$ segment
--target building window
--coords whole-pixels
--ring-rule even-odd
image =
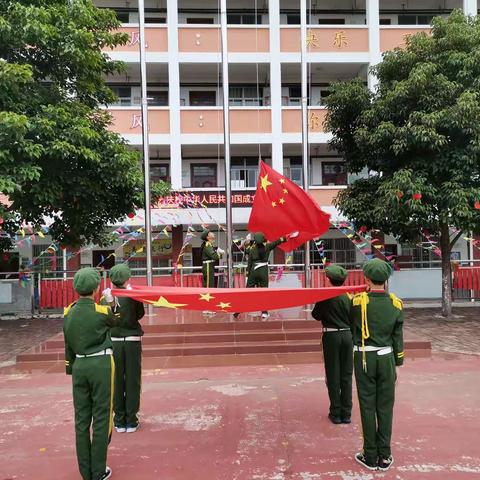
[[[168,106],[168,91],[147,90],[148,105],[157,106]]]
[[[245,188],[255,188],[257,184],[259,168],[258,167],[258,158],[232,158],[231,165],[231,188],[237,190]]]
[[[203,164],[191,164],[191,187],[196,188],[209,188],[217,186],[217,165],[213,163],[207,163]]]
[[[439,265],[439,258],[430,250],[420,247],[414,245],[406,244],[401,244],[401,254],[400,259],[404,267],[409,268],[431,268]]]
[[[288,98],[287,105],[292,106],[294,106],[301,105],[301,101],[302,95],[301,86],[292,86],[288,88],[289,94]]]
[[[61,273],[54,273],[57,272],[61,272],[63,268],[63,251],[60,249],[52,254],[44,252],[48,247],[48,245],[32,245],[32,255],[36,260],[33,266],[33,271],[48,274],[48,277],[53,278],[60,278]]]
[[[145,23],[148,24],[164,24],[166,23],[166,19],[167,18],[163,17],[145,16]]]
[[[189,91],[189,102],[190,106],[216,106],[216,91]]]
[[[227,14],[227,24],[262,24],[262,16],[260,15],[255,16],[254,14]]]
[[[331,94],[330,90],[327,88],[323,88],[321,89],[320,90],[320,100],[319,104],[321,105],[325,105],[325,101],[327,97]]]
[[[389,18],[380,18],[379,23],[381,25],[391,25],[391,19]]]
[[[290,159],[290,167],[284,167],[284,176],[285,176],[298,185],[302,187],[303,185],[303,176],[302,157],[294,157]]]
[[[346,164],[343,162],[322,162],[322,185],[347,185],[347,177]]]
[[[290,25],[298,25],[301,23],[301,19],[299,14],[287,14],[287,24]]]
[[[191,17],[186,19],[186,23],[189,24],[214,24],[214,18],[205,18],[195,17]]]
[[[150,177],[152,181],[152,182],[163,181],[168,183],[170,181],[169,174],[169,165],[161,165],[155,164],[150,166]]]
[[[111,90],[114,92],[117,97],[116,101],[111,105],[120,106],[128,106],[132,105],[131,91],[131,87],[119,86],[110,86]]]
[[[229,104],[232,106],[263,106],[263,87],[250,86],[231,86],[229,89]]]
[[[323,25],[341,25],[345,24],[345,19],[343,18],[319,18],[318,23],[318,24]]]
[[[129,23],[129,12],[127,11],[119,11],[115,10],[115,13],[118,20],[119,21],[122,23]]]
[[[347,238],[337,238],[333,239],[323,239],[323,244],[324,248],[323,253],[329,262],[343,265],[347,267],[354,268],[356,264],[356,252],[355,247],[351,240]],[[322,256],[313,242],[310,242],[311,256],[311,262],[317,264],[322,264]]]
[[[401,25],[429,25],[433,19],[433,15],[398,15],[398,24]]]

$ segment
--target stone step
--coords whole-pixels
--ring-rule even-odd
[[[293,340],[312,340],[320,342],[321,338],[321,331],[317,329],[299,329],[277,330],[258,330],[249,331],[217,331],[165,333],[148,333],[144,335],[142,340],[143,346],[160,345],[171,345],[201,343],[234,342],[253,341],[263,342]],[[58,349],[64,347],[63,337],[59,336],[51,340],[46,341],[44,345],[46,350]]]
[[[205,355],[232,355],[262,353],[321,352],[321,342],[317,339],[306,339],[302,340],[284,339],[280,340],[235,341],[201,342],[194,343],[143,345],[143,357],[159,357]],[[17,362],[50,361],[64,360],[64,348],[45,349],[45,345],[41,345],[17,356]],[[430,342],[419,339],[406,339],[405,344],[405,350],[431,350]]]

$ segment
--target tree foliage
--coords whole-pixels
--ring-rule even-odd
[[[4,221],[2,228],[9,233],[15,232],[23,222],[39,227],[48,219],[52,236],[63,244],[78,245],[87,242],[102,242],[105,237],[105,227],[143,205],[143,176],[137,152],[131,150],[119,135],[109,130],[110,116],[101,106],[112,102],[115,96],[104,80],[107,76],[123,70],[124,64],[111,60],[103,49],[126,43],[127,35],[116,32],[119,24],[113,11],[96,8],[90,0],[38,0],[34,1],[0,0],[0,171],[0,191],[8,196],[13,203],[10,207],[0,206],[0,215]],[[170,186],[159,182],[151,188],[156,196],[167,193]]]
[[[359,80],[336,84],[327,100],[329,111],[326,124],[333,133],[332,147],[345,157],[348,170],[355,173],[367,168],[371,175],[355,182],[338,196],[337,205],[344,214],[359,224],[379,229],[405,240],[417,240],[422,228],[439,238],[442,255],[444,298],[444,313],[450,313],[450,253],[453,240],[449,229],[480,232],[480,174],[480,19],[465,17],[461,11],[454,11],[448,19],[434,18],[431,35],[419,33],[407,38],[405,46],[386,53],[382,62],[372,69],[379,82],[376,91],[372,92]]]

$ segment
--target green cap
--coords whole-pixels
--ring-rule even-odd
[[[207,241],[208,234],[210,233],[210,230],[206,229],[204,229],[201,234],[201,238],[203,241]]]
[[[328,278],[335,281],[339,281],[344,282],[348,274],[347,270],[342,267],[341,266],[332,264],[325,268],[325,273]]]
[[[100,283],[100,276],[97,270],[91,267],[83,268],[78,270],[74,276],[73,285],[74,289],[81,295],[88,295],[96,290]]]
[[[131,273],[130,269],[127,264],[123,263],[124,264],[118,264],[111,268],[109,275],[111,282],[115,285],[122,285],[131,277]]]
[[[363,268],[364,275],[371,280],[376,283],[383,283],[387,281],[391,274],[393,270],[390,264],[382,260],[376,258],[366,262]]]
[[[262,232],[258,232],[254,234],[254,239],[255,243],[259,244],[265,242],[265,236]]]

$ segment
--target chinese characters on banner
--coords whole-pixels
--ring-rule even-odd
[[[221,208],[226,206],[226,197],[225,192],[219,192],[203,191],[201,192],[174,192],[160,200],[154,208],[199,208],[206,207]],[[233,192],[231,198],[233,208],[244,207],[251,207],[253,204],[255,193]]]

